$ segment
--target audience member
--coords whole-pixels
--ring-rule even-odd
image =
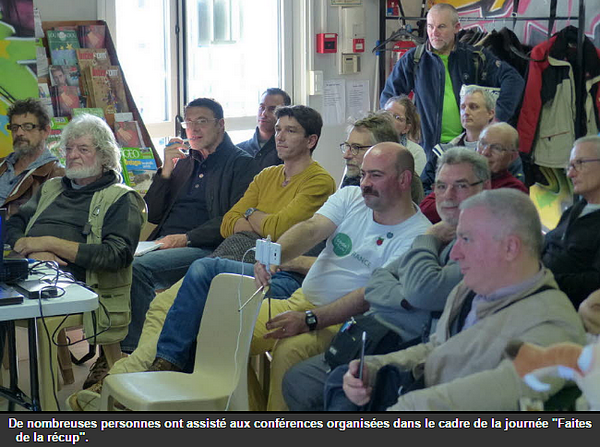
[[[419,144],[421,133],[421,121],[415,105],[409,97],[405,95],[390,97],[384,106],[384,110],[390,113],[394,119],[395,129],[399,136],[399,143],[406,147],[411,153],[415,161],[415,172],[420,176],[425,166],[427,159],[425,152]]]
[[[528,188],[520,181],[515,178],[508,170],[509,165],[518,157],[518,133],[512,126],[506,123],[493,123],[486,127],[481,134],[480,139],[477,145],[477,152],[485,156],[488,161],[491,173],[491,189],[508,188],[513,188],[528,194]],[[420,203],[420,207],[423,213],[429,218],[432,223],[437,223],[440,219],[435,206],[435,189]]]
[[[494,120],[495,114],[496,96],[487,89],[476,86],[462,86],[460,93],[460,118],[464,131],[459,135],[447,143],[441,143],[434,146],[432,152],[433,152],[424,169],[421,175],[423,186],[428,195],[431,191],[435,177],[437,161],[444,151],[452,147],[461,146],[476,150],[480,135],[484,128]]]
[[[576,307],[594,291],[600,288],[600,224],[600,136],[587,136],[575,141],[567,168],[567,176],[571,179],[573,186],[573,193],[582,199],[577,201],[563,213],[555,229],[546,234],[542,259],[544,263],[553,273],[560,287],[568,296]]]
[[[275,113],[276,107],[287,106],[291,105],[291,98],[286,92],[278,88],[269,88],[261,96],[257,117],[258,124],[252,138],[246,141],[237,144],[237,146],[248,153],[255,159],[260,170],[266,167],[279,164],[283,162],[277,155],[275,140],[275,124],[277,120]]]
[[[451,291],[462,278],[458,263],[450,259],[450,252],[456,240],[455,230],[458,222],[459,206],[462,201],[490,187],[490,175],[487,159],[466,148],[452,148],[443,154],[439,161],[436,182],[439,191],[436,204],[443,221],[432,226],[422,235],[416,237],[410,249],[387,266],[375,270],[366,287],[365,298],[369,310],[363,318],[370,320],[369,327],[380,326],[382,330],[392,332],[386,336],[385,348],[368,354],[384,354],[398,349],[401,343],[427,336],[433,320],[443,309],[446,299]],[[333,365],[321,354],[292,366],[284,377],[282,390],[286,402],[290,411],[323,411],[323,388],[329,371]],[[476,182],[474,187],[460,187]]]
[[[543,346],[565,341],[584,344],[585,332],[580,318],[564,293],[559,290],[551,272],[541,264],[540,257],[543,241],[538,213],[530,199],[523,193],[508,188],[480,193],[462,202],[457,232],[457,239],[450,256],[459,263],[464,278],[451,292],[435,332],[427,343],[418,344],[406,349],[383,355],[366,357],[362,380],[358,378],[358,360],[353,360],[349,365],[336,368],[329,376],[325,392],[325,405],[328,410],[356,410],[364,406],[371,410],[466,411],[514,411],[519,409],[519,399],[523,397],[546,399],[565,383],[562,379],[553,381],[549,393],[534,392],[520,378],[505,351],[508,342],[515,339]],[[398,391],[398,384],[403,384],[402,392],[377,392],[381,387]]]
[[[102,311],[84,314],[84,330],[87,337],[100,334],[89,343],[116,346],[125,337],[130,319],[130,308],[129,304],[132,273],[131,265],[144,219],[145,203],[138,193],[123,184],[120,174],[120,152],[111,129],[101,118],[85,114],[74,119],[62,130],[61,145],[66,154],[66,177],[51,179],[45,182],[35,195],[8,220],[6,227],[6,240],[16,252],[25,257],[46,261],[54,261],[80,281],[84,281],[98,293],[100,301],[110,315],[109,322]],[[109,362],[119,359],[121,350],[117,348]]]
[[[432,148],[439,143],[447,143],[462,132],[459,113],[459,91],[463,84],[473,84],[501,88],[496,109],[496,118],[500,121],[510,121],[520,101],[525,82],[516,70],[505,62],[498,60],[492,53],[485,49],[478,50],[459,41],[456,36],[461,27],[456,9],[450,4],[438,3],[431,8],[427,15],[427,26],[428,42],[422,46],[409,50],[396,64],[386,82],[380,98],[380,104],[382,108],[390,97],[414,91],[416,104],[422,123],[422,141],[428,160],[433,157]]]
[[[193,261],[208,255],[223,241],[220,231],[223,216],[241,198],[258,169],[250,156],[233,144],[225,131],[222,106],[215,101],[207,98],[198,98],[189,103],[185,109],[183,126],[189,141],[189,148],[181,138],[172,138],[165,149],[163,165],[158,171],[145,197],[148,207],[148,221],[157,225],[148,238],[163,244],[159,249],[135,258],[133,265],[133,279],[131,295],[132,319],[127,337],[122,344],[123,351],[129,353],[136,348],[142,329],[146,313],[157,291],[166,289],[182,278]],[[98,381],[107,371],[104,359],[100,358],[93,375],[86,382],[86,387]]]
[[[28,201],[41,185],[47,180],[54,177],[60,177],[64,175],[64,169],[60,164],[58,160],[46,147],[46,141],[50,131],[50,119],[43,104],[37,99],[29,98],[24,100],[20,100],[11,105],[8,111],[8,119],[7,130],[11,131],[13,143],[13,152],[0,160],[0,201],[2,208],[6,208],[8,217],[16,213],[21,205]]]

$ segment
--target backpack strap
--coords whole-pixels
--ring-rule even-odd
[[[418,65],[423,54],[425,50],[425,45],[424,43],[417,46],[413,56],[413,77],[416,83],[417,69],[418,71]]]

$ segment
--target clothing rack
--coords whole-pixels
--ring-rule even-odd
[[[549,16],[520,16],[515,12],[511,13],[511,17],[496,17],[492,16],[476,17],[468,16],[459,18],[461,22],[498,21],[512,21],[513,25],[519,21],[529,21],[533,20],[542,21],[547,20],[549,25],[548,28],[548,38],[550,38],[555,21],[560,20],[578,20],[579,24],[578,29],[576,62],[579,67],[583,67],[583,43],[585,39],[585,9],[584,0],[579,0],[578,16],[556,16],[557,0],[551,0],[549,8]],[[376,45],[377,53],[379,57],[379,87],[380,93],[383,89],[386,81],[386,61],[385,52],[380,48],[399,34],[393,33],[391,38],[386,38],[386,24],[388,20],[409,21],[426,21],[425,10],[423,7],[422,12],[424,16],[420,17],[392,16],[387,16],[387,0],[380,0],[379,6],[380,20],[379,22],[380,38]],[[584,112],[583,102],[585,95],[585,74],[583,70],[579,70],[579,85],[581,90],[576,97],[576,125],[582,121]],[[513,10],[517,12],[518,8],[519,0],[514,0]],[[399,9],[403,12],[403,7]]]

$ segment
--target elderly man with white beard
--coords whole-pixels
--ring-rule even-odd
[[[129,306],[129,294],[131,282],[131,265],[144,219],[145,203],[137,192],[123,184],[120,174],[120,152],[110,127],[100,118],[85,114],[74,119],[63,130],[61,144],[66,154],[66,176],[47,181],[25,205],[8,220],[6,227],[6,242],[19,254],[25,257],[45,261],[54,261],[80,281],[84,281],[97,292],[102,304],[105,295],[112,298],[106,307],[111,316],[110,329],[96,339],[98,344],[119,342],[126,334],[130,317]],[[93,334],[102,330],[101,321],[97,321],[98,327],[93,329]],[[87,334],[86,320],[84,315],[84,326]]]

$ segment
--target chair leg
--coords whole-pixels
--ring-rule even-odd
[[[59,347],[57,348],[58,360],[63,381],[64,385],[69,385],[75,382],[74,375],[72,367],[71,357],[69,348],[66,346],[67,344],[66,329],[61,329],[58,334],[57,340]]]

